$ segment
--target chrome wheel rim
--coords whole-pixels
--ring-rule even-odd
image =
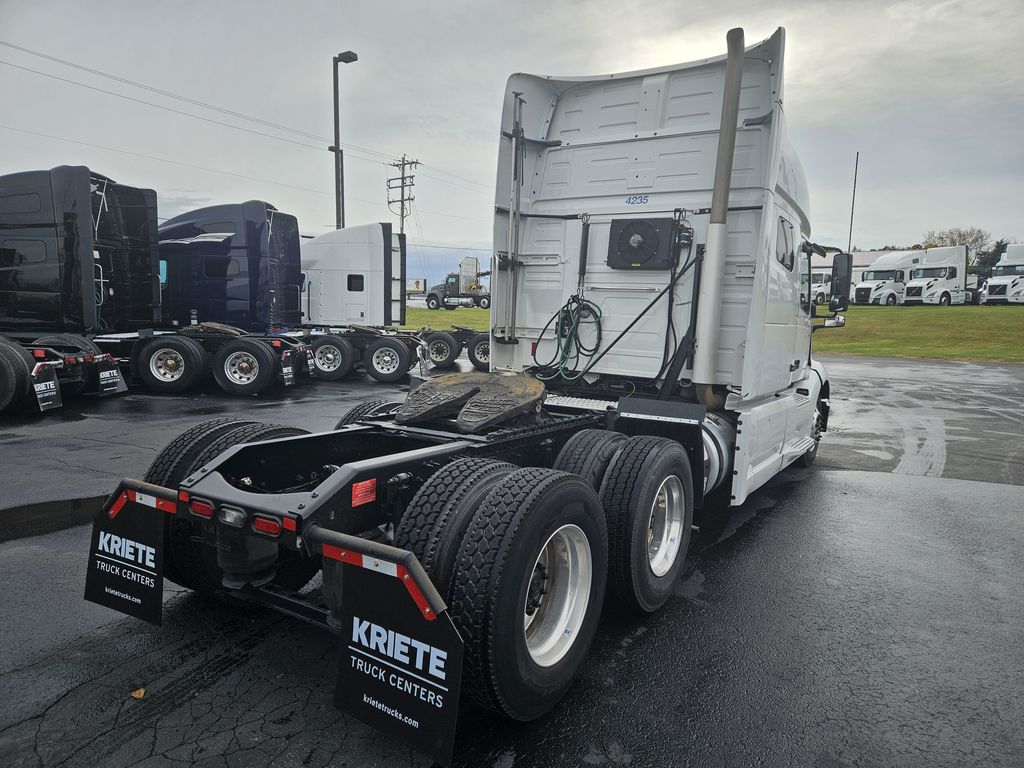
[[[676,560],[681,546],[685,511],[685,503],[682,483],[676,475],[669,475],[661,484],[652,504],[648,527],[648,559],[651,570],[656,577],[660,577],[669,572]]]
[[[447,360],[450,353],[450,345],[446,342],[442,340],[434,340],[428,344],[428,355],[433,362],[443,362]]]
[[[259,363],[253,355],[244,351],[237,351],[228,356],[224,363],[224,373],[232,381],[239,384],[248,384],[255,380],[259,373]]]
[[[475,355],[480,362],[489,362],[489,341],[481,342],[475,347]]]
[[[342,363],[342,357],[340,349],[330,344],[326,344],[318,347],[314,355],[314,362],[317,369],[326,372],[332,372],[338,369]]]
[[[586,535],[578,526],[569,524],[561,527],[552,533],[542,548],[530,573],[530,580],[523,608],[523,630],[527,648],[531,658],[538,666],[549,667],[560,661],[572,647],[585,616],[589,601],[593,570],[593,561],[590,545]]]
[[[181,378],[185,372],[185,361],[179,352],[171,348],[160,348],[150,359],[149,368],[153,376],[161,381],[172,382]]]
[[[388,374],[393,373],[399,369],[399,358],[397,353],[391,348],[384,347],[375,351],[372,356],[372,362],[374,369],[381,373]]]

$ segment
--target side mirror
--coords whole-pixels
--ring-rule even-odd
[[[829,308],[833,313],[847,310],[849,306],[852,272],[852,256],[847,253],[836,253],[833,259],[831,278],[832,293],[829,303]]]

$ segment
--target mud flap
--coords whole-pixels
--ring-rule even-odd
[[[98,371],[98,396],[105,396],[120,393],[127,391],[127,386],[122,377],[117,361],[109,355],[96,358],[96,363]]]
[[[59,364],[51,363],[37,363],[34,367],[31,378],[35,397],[39,408],[41,412],[61,407],[62,399],[56,373]]]
[[[177,498],[174,491],[146,483],[125,480],[107,501],[94,520],[84,596],[86,600],[157,625],[162,623],[162,599],[164,551],[164,515],[177,513]]]
[[[341,651],[334,698],[336,706],[382,732],[406,740],[417,749],[440,763],[450,764],[454,743],[462,670],[463,643],[440,596],[414,556],[407,551],[319,529],[308,536],[321,542],[323,558],[340,561],[342,604],[340,614]]]
[[[292,366],[292,357],[293,353],[291,349],[282,350],[281,357],[281,373],[283,385],[287,387],[293,385],[295,382],[294,370]]]

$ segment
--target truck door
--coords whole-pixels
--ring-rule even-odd
[[[798,250],[797,263],[800,285],[800,294],[798,303],[794,310],[794,343],[790,374],[790,383],[802,380],[806,375],[806,369],[809,363],[811,339],[811,307],[814,301],[813,288],[811,281],[811,275],[810,250],[805,248],[806,240]]]
[[[765,309],[765,334],[764,367],[761,374],[764,389],[783,390],[790,385],[794,359],[796,313],[800,310],[800,282],[797,267],[795,227],[785,218],[780,216],[777,221],[774,258],[767,258],[767,291]]]

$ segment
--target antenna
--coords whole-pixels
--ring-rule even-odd
[[[853,184],[853,190],[851,202],[851,212],[847,253],[851,252],[852,244],[852,233],[854,217],[854,213],[856,194],[857,177],[859,164],[859,150],[856,154],[855,163],[855,170]]]

